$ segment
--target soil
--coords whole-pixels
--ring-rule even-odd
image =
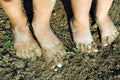
[[[57,2],[54,8],[53,13],[51,17],[51,27],[52,27],[54,31],[63,43],[66,48],[67,52],[67,55],[63,58],[64,65],[63,67],[58,69],[52,70],[47,67],[45,61],[42,57],[37,59],[36,61],[32,61],[20,59],[21,58],[16,57],[13,49],[12,30],[12,26],[11,26],[8,18],[2,9],[1,7],[0,10],[0,80],[120,80],[120,36],[110,45],[104,48],[100,46],[99,47],[99,52],[97,53],[89,53],[91,54],[85,53],[79,53],[73,48],[75,48],[74,43],[72,37],[70,28],[68,24],[71,17],[72,17],[72,13],[71,9],[70,2],[69,0],[57,0]],[[111,8],[109,13],[110,17],[116,26],[119,32],[120,32],[120,0],[114,0],[114,1]],[[95,40],[99,45],[100,43],[100,39],[98,38],[99,36],[98,29],[94,26],[95,24],[93,17],[94,17],[93,13],[95,9],[95,0],[93,0],[93,5],[91,9],[91,26],[92,24],[91,30]]]

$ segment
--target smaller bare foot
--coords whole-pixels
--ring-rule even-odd
[[[98,52],[98,50],[96,44],[95,44],[91,34],[90,30],[88,25],[82,25],[82,24],[78,26],[82,26],[84,27],[82,28],[78,27],[73,24],[73,18],[70,22],[70,23],[72,30],[74,41],[76,42],[76,46],[79,51],[80,49],[80,52],[88,52],[86,53],[94,52]],[[88,26],[87,28],[83,26]]]
[[[106,46],[112,43],[117,37],[119,33],[116,28],[115,26],[108,16],[104,18],[105,19],[99,20],[99,19],[96,21],[99,27],[101,35],[101,40],[102,46]]]
[[[30,31],[28,26],[24,29],[20,29],[16,27],[15,27],[13,31],[14,37],[14,47],[16,54],[18,57],[26,59],[26,58],[29,59],[34,60],[37,58],[35,57],[40,57],[42,53],[41,54],[41,50],[39,46],[35,40],[34,39]]]
[[[49,27],[40,27],[40,25],[38,26],[34,24],[33,23],[34,32],[42,48],[43,54],[44,57],[46,61],[48,66],[52,69],[56,67],[62,67],[62,58],[65,53],[65,50],[62,43],[61,42],[53,32],[51,28],[52,27],[47,26]]]

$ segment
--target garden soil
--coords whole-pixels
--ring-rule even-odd
[[[67,54],[66,52],[66,56],[63,59],[63,67],[61,68],[57,68],[53,70],[49,69],[50,68],[46,66],[45,59],[44,61],[43,57],[39,58],[35,61],[26,60],[16,57],[15,53],[13,49],[12,29],[12,27],[7,16],[1,7],[0,8],[0,80],[120,80],[120,36],[110,45],[106,47],[98,46],[100,52],[96,53],[89,53],[91,54],[85,53],[78,53],[75,48],[75,45],[73,41],[71,33],[71,29],[69,26],[69,22],[72,17],[72,13],[71,9],[70,2],[69,0],[57,0],[57,2],[55,6],[50,20],[51,26],[54,32],[59,38],[63,43],[66,48]],[[111,19],[117,28],[120,33],[120,0],[114,0],[110,10],[109,15]],[[93,2],[92,7],[90,12],[91,18],[90,17],[91,24],[91,31],[94,38],[97,43],[100,44],[99,33],[99,31],[94,20],[95,4],[95,0],[93,0]]]

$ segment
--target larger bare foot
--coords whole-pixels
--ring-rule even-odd
[[[14,47],[16,54],[18,57],[26,59],[27,58],[34,60],[37,58],[35,57],[40,57],[42,53],[41,54],[41,50],[39,46],[35,40],[34,39],[28,27],[28,26],[24,29],[20,29],[16,27],[15,27],[13,31],[14,37]]]
[[[84,24],[80,24],[77,26],[76,27],[73,23],[73,18],[70,22],[70,23],[72,30],[74,41],[76,42],[76,46],[79,51],[80,49],[80,52],[89,52],[87,53],[93,52],[97,52],[98,50],[96,46],[96,44],[95,44],[90,31],[89,26],[89,25]],[[82,25],[84,27],[81,28]],[[78,27],[79,25],[80,27]],[[89,27],[86,27],[87,26]]]
[[[97,22],[98,25],[101,33],[101,42],[103,46],[106,46],[112,43],[117,37],[119,33],[113,23],[108,16],[106,17],[105,17],[102,19],[98,19]]]
[[[46,27],[41,27],[34,24],[33,23],[34,32],[42,48],[43,54],[44,57],[49,67],[53,69],[54,68],[57,66],[58,67],[62,67],[62,58],[65,52],[65,50],[61,42],[53,32],[51,29],[51,27],[47,26],[49,27],[44,26]]]

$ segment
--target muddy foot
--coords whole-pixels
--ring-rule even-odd
[[[103,21],[98,20],[97,23],[99,27],[101,35],[101,40],[102,46],[106,46],[112,43],[117,37],[119,33],[113,23],[110,19],[111,18],[107,17],[103,19],[101,20]]]
[[[93,39],[89,28],[88,29],[84,29],[82,30],[74,26],[72,20],[73,22],[73,18],[70,22],[70,23],[72,30],[74,41],[76,42],[76,46],[78,50],[78,51],[83,52],[88,52],[86,53],[94,52],[98,52],[97,46],[96,45]]]
[[[13,31],[14,37],[14,47],[16,54],[18,57],[26,59],[26,58],[34,60],[35,59],[37,58],[35,57],[40,57],[42,53],[41,54],[41,50],[39,46],[35,40],[34,39],[28,27],[25,28],[27,29],[21,30],[16,27],[16,29],[15,27]]]
[[[53,68],[58,67],[62,67],[62,58],[65,53],[65,50],[61,42],[53,32],[51,28],[49,27],[38,27],[34,25],[33,24],[34,28],[33,26],[34,30],[34,32],[42,48],[43,54],[44,57],[49,67],[53,69]]]

